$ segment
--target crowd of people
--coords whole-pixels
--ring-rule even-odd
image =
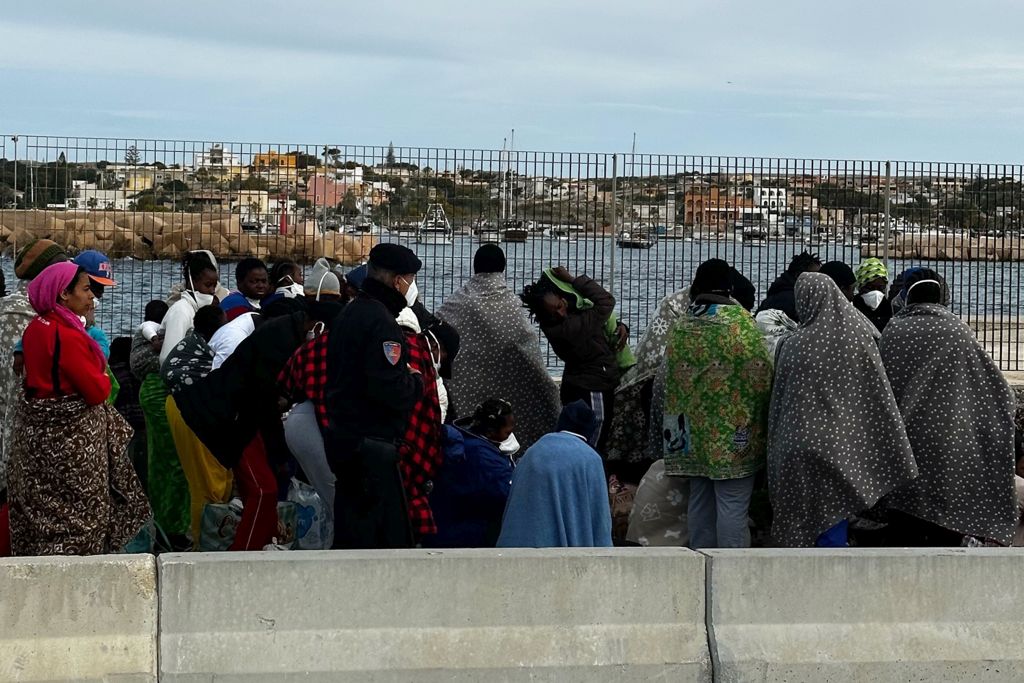
[[[0,555],[104,554],[139,547],[179,551],[209,548],[211,510],[231,510],[236,519],[220,550],[280,549],[284,524],[280,504],[302,485],[318,500],[330,531],[317,539],[326,548],[640,546],[749,547],[753,542],[784,546],[1013,544],[1021,518],[1015,395],[973,333],[949,308],[949,289],[936,271],[912,267],[890,282],[885,263],[869,258],[856,268],[798,253],[757,305],[756,287],[729,263],[714,258],[698,266],[689,285],[663,299],[634,351],[611,293],[590,276],[551,266],[518,293],[505,281],[506,257],[498,245],[482,245],[474,256],[472,277],[431,313],[417,294],[421,259],[404,245],[377,244],[364,265],[349,270],[322,258],[307,271],[295,263],[243,259],[236,267],[233,291],[221,286],[217,261],[207,250],[186,252],[179,282],[165,298],[146,303],[134,335],[110,340],[96,322],[96,302],[117,292],[109,258],[92,250],[72,258],[52,240],[36,240],[17,252],[17,289],[0,302]],[[538,329],[565,366],[559,383],[551,377],[541,356]]]

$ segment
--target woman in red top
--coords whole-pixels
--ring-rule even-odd
[[[151,512],[126,452],[133,430],[106,401],[111,388],[103,354],[79,318],[91,309],[94,302],[87,273],[81,268],[69,262],[50,265],[28,286],[29,301],[37,314],[24,333],[25,394],[16,408],[8,473],[12,546],[14,555],[83,555],[117,552],[137,534]]]

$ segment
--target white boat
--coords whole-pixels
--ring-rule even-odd
[[[454,231],[445,213],[442,204],[434,203],[429,205],[417,231],[417,242],[421,244],[453,244]]]
[[[487,228],[477,231],[476,236],[481,243],[499,243],[502,239],[502,232],[496,228]]]

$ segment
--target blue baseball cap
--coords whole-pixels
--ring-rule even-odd
[[[112,279],[112,270],[110,259],[101,252],[93,250],[86,250],[77,255],[72,261],[78,266],[84,269],[91,279],[98,284],[106,286],[114,286],[118,283]]]

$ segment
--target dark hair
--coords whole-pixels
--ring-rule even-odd
[[[502,399],[496,399],[492,398],[485,401],[476,407],[472,417],[470,432],[484,436],[500,429],[508,418],[513,415],[513,409],[510,403]]]
[[[73,277],[64,291],[69,291],[73,289],[83,274],[88,277],[88,273],[82,266],[78,266],[76,271]],[[91,277],[89,280],[90,284],[90,289],[92,281]]]
[[[237,281],[243,281],[252,271],[259,270],[267,270],[266,264],[260,259],[253,257],[241,259],[236,266],[235,273]]]
[[[213,305],[203,306],[196,311],[193,322],[193,326],[196,333],[207,341],[212,337],[217,330],[225,324],[226,314],[217,304],[211,304]]]
[[[798,275],[803,273],[813,266],[821,266],[822,263],[818,254],[804,251],[799,254],[795,255],[787,268],[787,272],[793,275]]]
[[[144,311],[144,321],[149,322],[161,323],[169,308],[168,304],[162,300],[152,300],[146,304]]]
[[[507,263],[506,257],[501,247],[495,244],[484,244],[475,252],[473,263],[473,267],[474,273],[500,273],[505,271]]]
[[[273,287],[278,287],[283,279],[287,277],[294,281],[294,274],[300,268],[294,261],[281,261],[274,264],[269,273],[269,279]]]
[[[852,286],[856,283],[856,275],[850,266],[841,261],[831,261],[822,265],[820,272],[826,275],[832,279],[841,290]]]
[[[111,341],[110,346],[110,354],[108,359],[111,364],[118,363],[125,363],[129,362],[132,343],[132,338],[123,336],[118,337]]]
[[[570,304],[570,311],[575,309],[574,302],[570,301],[558,287],[544,274],[536,283],[526,285],[520,295],[520,299],[532,318],[537,319],[541,319],[545,317],[544,299],[549,293],[566,299]]]
[[[195,278],[199,277],[204,271],[211,270],[216,272],[216,268],[210,259],[209,255],[201,251],[189,251],[184,255],[182,263],[183,276],[186,282],[190,282]]]

